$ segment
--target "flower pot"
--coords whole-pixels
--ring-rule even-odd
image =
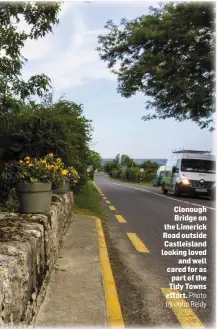
[[[53,193],[52,188],[52,184],[50,183],[46,183],[39,182],[35,183],[17,183],[15,187],[18,197],[20,205],[20,212],[23,213],[43,213],[49,210],[51,205],[52,193]]]
[[[54,189],[54,193],[60,194],[65,193],[69,191],[70,191],[70,184],[68,180],[65,180],[61,186],[59,186],[55,191]]]

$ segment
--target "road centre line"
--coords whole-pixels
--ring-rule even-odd
[[[137,251],[143,253],[148,253],[149,251],[148,249],[140,239],[137,235],[138,234],[132,233],[126,233],[128,237],[131,241]]]
[[[193,327],[196,328],[204,328],[204,326],[199,319],[195,314],[186,300],[187,299],[181,298],[168,298],[168,294],[173,293],[181,294],[180,293],[180,291],[171,289],[169,288],[161,288],[161,290],[167,301],[167,302],[172,310],[176,316],[182,327],[187,328]]]
[[[126,220],[120,215],[115,215],[116,219],[121,223],[126,223]]]
[[[142,189],[135,187],[124,185],[112,182],[111,182],[108,180],[107,180],[109,183],[119,186],[123,187],[137,190],[148,193],[156,195],[162,197],[173,200],[180,202],[181,202],[197,206],[202,207],[203,205],[192,203],[191,202],[178,199],[170,197],[168,197],[162,194],[160,194],[153,192],[143,189]],[[209,207],[204,205],[204,207],[208,209],[213,210],[214,210],[215,212],[216,208]]]

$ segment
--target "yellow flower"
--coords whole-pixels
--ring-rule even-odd
[[[41,160],[40,159],[41,163],[46,164],[46,160]]]
[[[28,167],[32,167],[33,165],[34,164],[30,163],[29,162]]]
[[[18,162],[21,164],[24,162],[21,160]]]
[[[48,165],[48,169],[50,170],[54,169],[54,166],[52,165]]]
[[[61,158],[57,158],[56,162],[57,160],[57,163],[61,163],[62,162]]]
[[[54,154],[53,156],[53,153],[49,153],[48,156],[52,158],[53,158]]]
[[[29,161],[30,160],[30,156],[29,158],[28,156],[24,158],[25,161]]]
[[[61,174],[64,176],[68,174],[68,170],[65,169],[61,171]]]

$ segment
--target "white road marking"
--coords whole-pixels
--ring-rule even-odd
[[[152,194],[169,199],[174,200],[176,201],[185,203],[197,206],[202,207],[203,205],[198,204],[187,201],[182,200],[170,197],[164,196],[166,195],[156,193],[154,192],[139,188],[131,186],[129,186],[117,183],[112,182],[107,179],[103,178],[104,179],[110,183],[116,185],[123,187],[124,187],[137,190],[148,193]],[[216,208],[209,207],[207,206],[203,206],[208,209],[213,210],[214,210],[215,212]]]

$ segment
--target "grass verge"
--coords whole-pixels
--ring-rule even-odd
[[[144,182],[140,183],[132,182],[121,179],[114,178],[110,177],[112,180],[119,181],[125,183],[132,184],[140,186],[153,186],[153,182],[152,181],[150,182]]]
[[[83,188],[83,190],[79,192],[74,195],[75,201],[75,213],[77,214],[95,216],[99,217],[101,220],[106,219],[106,215],[104,211],[101,206],[101,198],[98,191],[95,186],[93,182],[94,181],[88,181],[87,185]]]

